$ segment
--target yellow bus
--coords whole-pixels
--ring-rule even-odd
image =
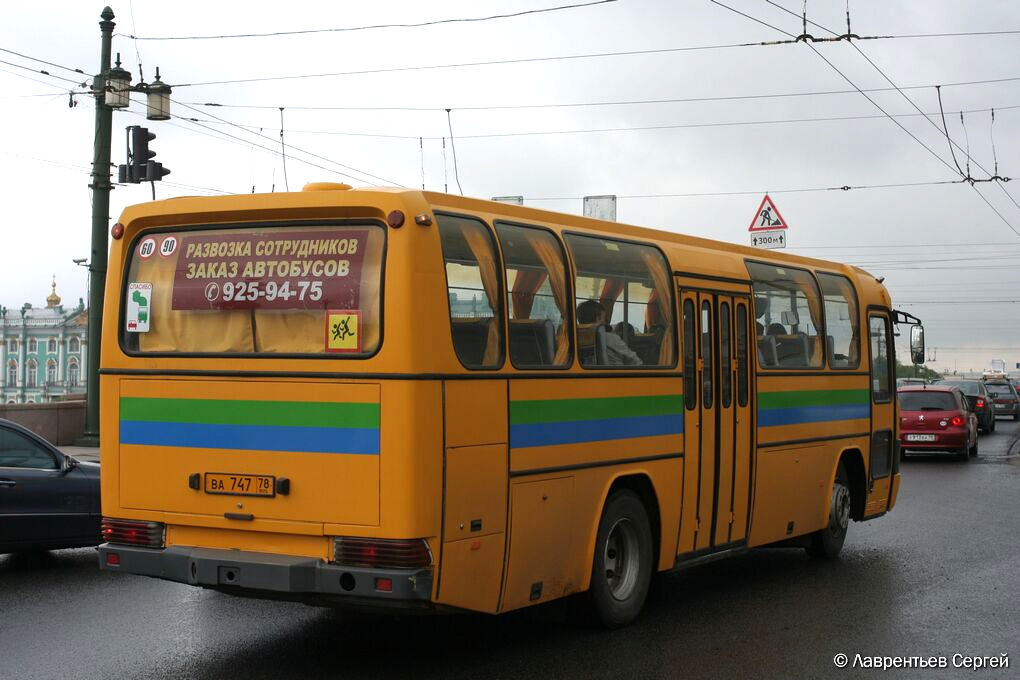
[[[338,606],[499,613],[585,592],[603,624],[620,627],[638,616],[654,573],[695,565],[770,544],[800,545],[821,558],[839,554],[850,520],[869,520],[892,510],[900,483],[894,372],[894,323],[918,321],[893,310],[882,283],[859,268],[632,226],[439,193],[314,183],[297,193],[179,198],[128,207],[113,229],[101,363],[103,569],[156,577],[236,594]],[[920,325],[911,330],[915,360],[924,356]]]

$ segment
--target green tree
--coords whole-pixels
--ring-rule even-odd
[[[940,379],[943,375],[925,366],[909,364],[904,364],[897,360],[896,363],[896,378],[922,378],[929,381]]]

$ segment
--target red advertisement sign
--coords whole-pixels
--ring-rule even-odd
[[[227,233],[183,235],[176,249],[178,253],[172,295],[172,310],[311,309],[359,309],[361,271],[368,232],[343,230],[334,232]]]

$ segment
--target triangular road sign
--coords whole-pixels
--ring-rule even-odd
[[[782,229],[787,229],[788,225],[784,220],[770,197],[766,194],[761,202],[749,227],[748,231],[756,231]]]

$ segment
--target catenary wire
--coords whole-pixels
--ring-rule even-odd
[[[888,114],[881,106],[865,93],[837,67],[829,60],[810,42],[804,42],[810,49],[877,108],[888,116]],[[895,119],[889,116],[890,120],[953,172],[952,166],[942,157]],[[1000,219],[1004,224],[1020,238],[1020,233],[972,182],[972,187],[981,199]],[[792,38],[797,37],[790,33],[733,8],[717,0],[708,0],[712,3],[774,29]],[[893,82],[886,76],[886,80],[898,90]],[[856,49],[863,55],[859,48]],[[931,121],[926,116],[926,120]],[[908,101],[913,102],[907,97]]]
[[[589,2],[520,11],[516,12],[478,17],[454,18],[414,23],[400,23],[369,25],[364,26],[255,33],[211,35],[179,36],[141,36],[116,34],[137,41],[163,41],[255,38],[300,35],[320,33],[338,33],[382,29],[405,28],[415,28],[458,23],[476,23],[553,12],[584,8],[616,2],[618,0],[595,0]]]
[[[330,163],[345,169],[388,184],[392,184],[398,186],[404,186],[399,183],[389,179],[378,176],[351,166],[340,163],[321,155],[291,145],[290,149],[307,155]],[[243,131],[271,141],[276,141],[262,134],[249,131],[233,122],[216,116],[212,116],[221,122],[234,126]],[[194,111],[198,111],[195,108],[170,99],[175,103],[185,108]]]
[[[992,179],[998,177],[997,168],[995,176],[981,165],[978,161],[971,156],[969,149],[965,150],[950,136],[944,123],[942,130],[929,116],[924,116],[925,120],[946,137],[952,153],[953,147],[964,153],[968,160],[968,172],[964,175],[970,179],[969,165],[971,161]],[[917,111],[921,112],[920,107],[900,88],[893,82],[891,78],[852,41],[848,40],[855,50]],[[1020,233],[1012,225],[990,202],[977,188],[972,179],[971,184],[975,191],[981,198],[1000,218],[1013,232],[1020,236]],[[997,185],[1011,202],[1020,210],[1020,205],[1001,183],[997,181]],[[798,16],[794,12],[772,0],[764,0],[769,4],[774,6],[794,16]],[[813,21],[804,20],[836,36],[836,32]],[[939,96],[940,109],[942,108],[940,88],[935,88]],[[960,169],[960,175],[965,174]]]
[[[69,67],[35,57],[30,56],[10,49],[0,47],[0,52],[3,52],[17,56],[21,58],[26,59],[71,72],[85,75],[89,75],[81,69]]]
[[[44,70],[33,68],[5,60],[0,60],[0,64],[4,64],[10,66],[21,69],[37,74],[45,75],[45,76],[73,84],[77,86],[85,86],[86,84],[79,80],[75,80],[52,74]]]
[[[656,105],[660,104],[718,102],[780,98],[859,94],[857,89],[817,91],[698,97],[580,102],[449,107],[454,111],[522,110],[531,109],[597,107],[607,106]],[[445,111],[447,107],[375,106],[285,106],[289,109],[316,111],[384,111],[439,112]],[[1020,81],[1020,76],[1013,77],[941,83],[942,88],[1004,83]],[[192,105],[224,108],[267,109],[278,110],[278,105],[229,104],[213,102],[198,102],[190,101],[184,103]],[[929,89],[935,87],[935,83],[922,85],[901,86],[901,90]],[[865,93],[895,91],[892,87],[882,88],[862,88]]]

